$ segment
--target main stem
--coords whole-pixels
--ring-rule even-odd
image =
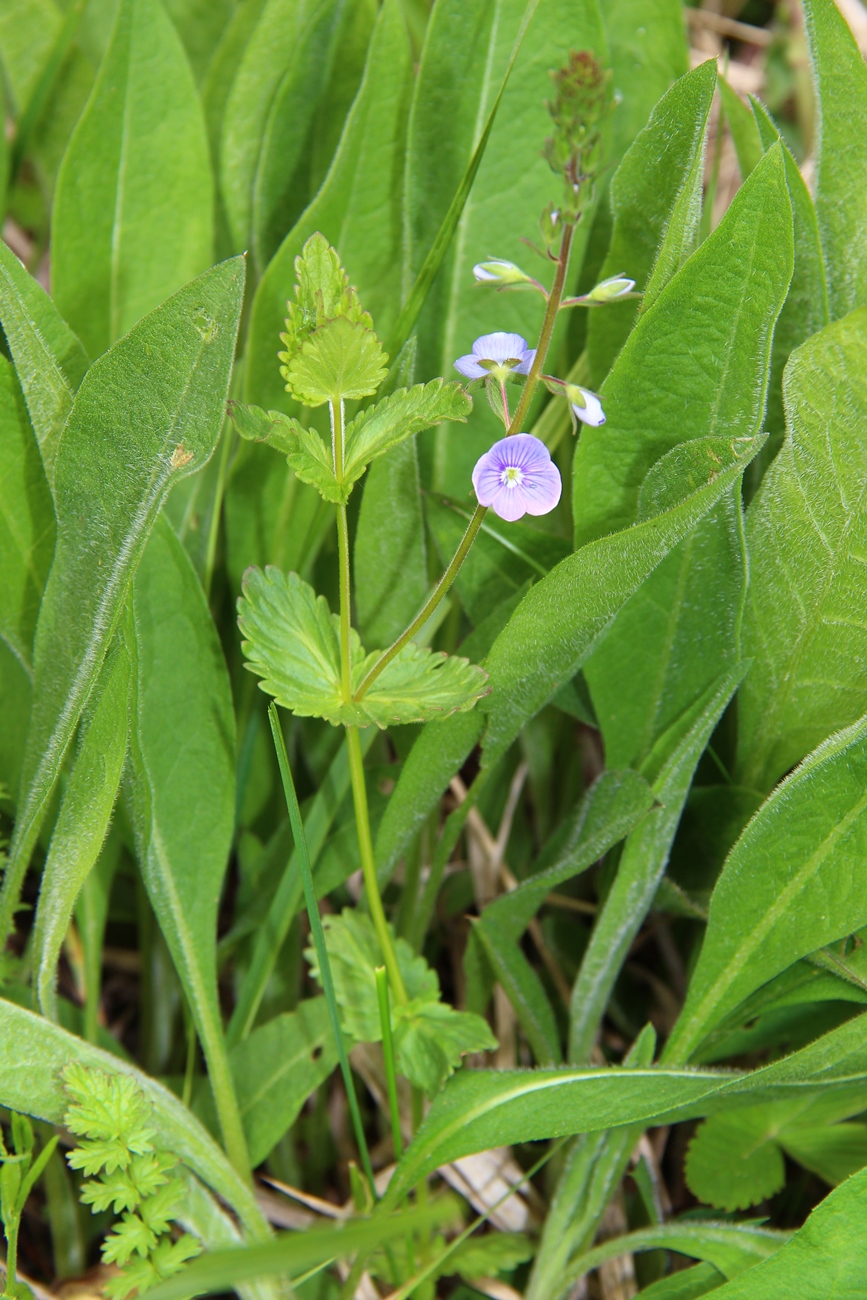
[[[520,431],[542,373],[564,292],[575,227],[568,223],[564,228],[554,281],[548,300],[536,354],[519,402],[507,428],[507,437]],[[477,505],[454,557],[423,608],[413,621],[372,667],[355,694],[355,699],[360,700],[380,674],[425,624],[448,592],[483,522],[488,508]]]
[[[362,754],[357,727],[347,724],[345,728],[357,832],[367,900],[388,975],[396,1000],[403,1005],[408,1000],[386,918],[377,881]],[[351,582],[348,525],[345,505],[338,505],[337,510],[339,573],[341,692],[345,705],[352,702],[350,639],[351,631]],[[344,414],[342,402],[330,404],[334,469],[337,480],[342,481],[344,457]]]

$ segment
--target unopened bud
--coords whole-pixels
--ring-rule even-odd
[[[591,302],[604,303],[612,301],[630,294],[635,289],[635,281],[623,276],[615,276],[606,279],[599,283],[586,294],[586,299]]]
[[[583,423],[596,427],[605,423],[605,415],[600,400],[596,394],[578,385],[567,383],[565,387],[565,394],[577,419]]]
[[[475,280],[480,283],[497,283],[504,286],[534,283],[533,278],[512,262],[501,259],[493,258],[474,266],[473,273]]]

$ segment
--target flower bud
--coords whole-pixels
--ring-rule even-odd
[[[473,273],[475,280],[480,283],[490,282],[505,286],[524,284],[534,284],[533,278],[512,262],[497,258],[493,258],[474,266]]]
[[[630,294],[635,287],[635,281],[624,276],[613,276],[602,281],[586,294],[586,300],[597,303],[606,303]]]

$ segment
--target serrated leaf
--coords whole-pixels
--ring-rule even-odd
[[[263,442],[286,455],[295,448],[295,442],[291,435],[286,431],[287,417],[280,412],[272,411],[267,412],[254,405],[234,401],[229,403],[229,412],[239,436],[246,441]]]
[[[759,1203],[778,1192],[785,1183],[785,1166],[779,1147],[768,1135],[768,1126],[764,1108],[747,1108],[730,1113],[712,1116],[700,1125],[690,1143],[685,1162],[685,1174],[689,1188],[699,1200],[724,1210],[742,1210]]]
[[[119,1223],[115,1224],[113,1231],[106,1237],[102,1247],[102,1258],[105,1263],[125,1264],[134,1254],[145,1256],[155,1247],[157,1239],[153,1231],[135,1214],[127,1212],[122,1217]]]
[[[295,288],[295,302],[287,304],[286,332],[279,335],[287,350],[277,356],[287,367],[309,336],[328,322],[339,318],[371,328],[373,324],[370,314],[362,309],[356,290],[350,285],[348,275],[341,263],[338,253],[321,233],[316,232],[308,238],[294,264],[297,281]]]
[[[122,1137],[129,1151],[134,1154],[143,1154],[151,1151],[154,1131],[149,1124],[151,1107],[132,1078],[117,1075],[113,1076],[73,1063],[63,1071],[63,1085],[71,1101],[64,1118],[65,1126],[78,1136],[90,1139],[112,1140]]]
[[[396,1061],[398,1071],[415,1086],[421,1088],[430,1099],[439,1091],[447,1079],[460,1064],[462,1057],[468,1053],[497,1049],[498,1042],[484,1018],[474,1013],[458,1011],[444,1002],[415,999],[404,1006],[395,1007],[393,1012]]]
[[[514,1268],[519,1264],[531,1258],[534,1252],[534,1246],[527,1234],[498,1232],[470,1238],[449,1254],[444,1273],[458,1273],[470,1279],[491,1276]]]
[[[262,678],[261,688],[299,716],[323,717],[333,724],[386,727],[391,724],[422,721],[458,710],[470,709],[486,690],[484,671],[461,658],[432,652],[409,642],[389,664],[360,701],[344,701],[341,690],[339,619],[330,612],[326,601],[295,574],[285,575],[271,565],[264,570],[248,569],[239,601],[239,626],[245,639],[242,647],[248,659],[248,668]],[[366,654],[354,629],[350,633],[351,687],[356,692],[380,653]]]
[[[344,477],[356,479],[369,462],[409,436],[447,420],[464,422],[472,409],[472,401],[457,382],[447,383],[442,377],[425,384],[420,384],[408,389],[399,389],[383,399],[373,407],[360,413],[346,426]]]
[[[326,323],[309,336],[289,363],[281,369],[288,392],[305,405],[315,407],[325,403],[362,398],[373,394],[387,375],[387,358],[374,331],[361,323],[339,317]]]
[[[185,1197],[185,1183],[180,1177],[174,1177],[166,1181],[141,1201],[138,1212],[144,1224],[158,1236],[167,1231],[171,1223],[178,1215],[178,1211]]]

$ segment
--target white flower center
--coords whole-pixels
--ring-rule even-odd
[[[519,467],[505,467],[501,472],[500,478],[503,485],[509,488],[514,488],[518,486],[522,483],[524,477],[523,470]]]

